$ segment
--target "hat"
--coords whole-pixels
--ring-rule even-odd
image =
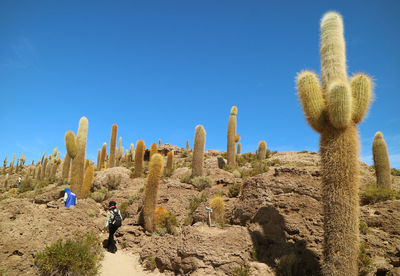
[[[114,207],[116,206],[116,202],[114,201],[110,201],[109,203],[109,207],[115,206]]]

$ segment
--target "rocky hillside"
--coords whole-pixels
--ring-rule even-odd
[[[96,172],[91,198],[80,200],[75,208],[65,209],[62,200],[64,185],[54,183],[20,193],[15,189],[4,190],[0,196],[1,221],[0,228],[0,269],[8,269],[8,275],[35,275],[34,257],[36,253],[58,239],[72,236],[75,231],[85,232],[93,230],[105,238],[106,234],[102,233],[106,213],[105,208],[109,200],[116,200],[124,218],[123,225],[116,234],[117,248],[140,254],[144,266],[158,269],[167,275],[240,275],[235,273],[249,271],[250,275],[284,275],[284,269],[290,269],[292,275],[319,275],[321,263],[323,235],[322,222],[322,208],[320,191],[321,179],[319,169],[319,154],[303,152],[286,152],[271,154],[268,159],[260,164],[248,153],[238,158],[239,169],[233,172],[218,168],[218,158],[225,155],[221,152],[211,150],[206,153],[205,168],[210,186],[190,184],[186,176],[190,171],[191,154],[181,154],[175,160],[175,169],[171,177],[164,177],[160,185],[158,205],[165,208],[175,216],[178,224],[174,235],[160,231],[152,234],[144,231],[141,215],[144,178],[131,179],[131,168],[126,165]],[[368,247],[365,254],[371,261],[369,275],[400,275],[400,199],[360,206],[360,219],[362,223],[361,239]],[[225,223],[217,223],[212,216],[212,227],[207,226],[208,216],[205,209],[215,195],[224,195]],[[368,185],[375,182],[374,169],[362,163],[362,177],[360,189],[362,194]],[[400,191],[400,177],[394,177],[394,189]],[[9,182],[14,186],[17,175],[10,175]],[[0,174],[0,183],[4,183],[4,175]],[[25,166],[24,171],[29,170],[29,166]],[[60,178],[61,170],[56,174]]]

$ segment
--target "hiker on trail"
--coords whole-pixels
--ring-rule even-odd
[[[106,219],[105,228],[109,227],[108,228],[109,234],[108,242],[107,243],[109,252],[115,253],[116,249],[114,238],[114,234],[118,228],[122,225],[122,217],[120,212],[116,207],[116,202],[114,201],[110,201]]]
[[[64,198],[65,205],[68,209],[71,206],[75,206],[77,203],[77,198],[75,194],[68,188],[65,188],[65,190]]]
[[[21,176],[19,176],[18,181],[17,188],[19,188],[21,184],[21,180],[22,180]]]

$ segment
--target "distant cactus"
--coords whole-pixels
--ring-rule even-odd
[[[266,157],[267,150],[266,147],[266,142],[264,141],[260,141],[258,146],[257,155],[257,159],[260,160],[264,160]]]
[[[46,154],[46,152],[44,152],[41,159],[40,164],[43,165],[45,156]]]
[[[231,168],[235,167],[235,146],[236,126],[236,116],[238,111],[236,106],[232,106],[229,119],[227,131],[227,166]]]
[[[203,171],[204,155],[205,145],[206,133],[202,125],[198,125],[195,129],[195,135],[193,152],[192,167],[192,177],[201,176],[203,175]]]
[[[131,161],[133,161],[133,157],[135,156],[134,153],[135,155],[134,149],[134,145],[132,144],[131,143],[130,148]]]
[[[320,45],[322,86],[320,86],[318,78],[315,73],[308,71],[301,72],[297,78],[298,94],[307,120],[311,127],[321,134],[320,143],[322,183],[322,196],[324,219],[324,255],[322,271],[322,275],[346,275],[353,276],[358,275],[359,227],[359,198],[358,191],[360,169],[358,160],[359,144],[357,130],[357,125],[363,118],[367,111],[371,97],[371,79],[363,74],[358,74],[351,78],[349,84],[346,68],[345,44],[343,32],[343,24],[341,16],[335,12],[327,12],[321,20],[321,41]]]
[[[136,147],[135,156],[135,163],[134,178],[141,177],[144,168],[143,164],[144,160],[144,155],[145,145],[143,140],[139,140],[137,143]]]
[[[43,180],[45,179],[47,166],[48,162],[48,158],[46,157],[44,160],[43,165],[41,171],[41,175],[40,179]]]
[[[150,160],[152,156],[153,155],[155,154],[158,153],[158,149],[157,144],[153,143],[152,145],[151,143],[150,152]]]
[[[374,163],[377,181],[377,186],[381,188],[390,189],[392,188],[391,171],[387,147],[386,143],[381,132],[376,132],[373,142],[373,147],[372,147]]]
[[[90,166],[88,166],[85,171],[84,179],[82,187],[80,192],[81,198],[87,198],[90,192],[90,190],[92,186],[94,178],[94,167]]]
[[[109,168],[111,168],[115,166],[116,150],[116,143],[118,127],[117,124],[113,124],[112,126],[110,143],[110,147],[109,162]]]
[[[88,127],[88,121],[86,117],[82,117],[79,122],[78,132],[76,138],[76,156],[74,157],[72,156],[67,143],[67,150],[72,159],[71,171],[70,182],[70,190],[74,193],[80,198],[80,193],[81,187],[83,183],[86,155],[86,146]]]
[[[19,169],[19,163],[20,159],[17,159],[16,169],[15,173],[18,173]]]
[[[57,155],[58,149],[56,148],[58,147],[54,148],[53,153],[53,157],[56,157]]]
[[[241,145],[240,141],[237,145],[237,153],[238,155],[241,154]]]
[[[97,170],[99,171],[101,166],[100,161],[101,155],[101,151],[102,150],[98,149],[97,160],[96,166],[96,170]]]
[[[36,178],[39,180],[43,179],[41,177],[42,165],[39,165],[37,172],[37,174]]]
[[[56,174],[58,169],[58,167],[61,163],[61,159],[55,159],[53,163],[53,166],[52,166],[50,178],[54,180],[56,178]]]
[[[4,180],[4,190],[6,191],[8,188],[8,182],[9,174],[7,173]]]
[[[158,145],[161,146],[161,139],[158,140]]]
[[[104,163],[106,158],[107,152],[107,144],[105,143],[103,143],[102,150],[101,149],[100,164],[100,170],[105,167],[105,164]]]
[[[158,194],[159,184],[163,168],[163,157],[159,154],[154,154],[150,160],[149,171],[146,182],[144,192],[144,197],[143,201],[144,209],[143,207],[144,223],[145,229],[150,232],[154,231],[154,213],[156,206]],[[138,146],[137,149],[138,152]]]
[[[5,175],[6,171],[7,163],[7,158],[6,156],[3,162],[3,172]]]
[[[15,160],[15,154],[13,154],[13,158],[10,164],[9,169],[9,174],[11,175],[13,173],[13,169]]]
[[[123,146],[121,149],[122,137],[120,137],[119,140],[118,147],[116,151],[115,166],[119,167],[120,163],[122,156],[123,150]]]
[[[187,139],[186,144],[186,148],[185,148],[187,152],[190,148],[189,146],[189,142]]]
[[[165,170],[165,174],[169,176],[171,175],[173,168],[173,161],[174,155],[173,151],[169,151],[167,155],[167,161]]]

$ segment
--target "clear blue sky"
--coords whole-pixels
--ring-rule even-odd
[[[266,140],[268,149],[281,151],[300,150],[318,151],[319,136],[307,125],[296,94],[295,74],[305,68],[320,72],[319,43],[319,20],[326,11],[337,10],[344,18],[349,73],[362,71],[374,76],[376,97],[367,119],[359,127],[362,145],[361,159],[370,164],[372,139],[376,131],[382,131],[388,145],[392,167],[400,168],[400,1],[361,0],[357,1],[246,1],[218,0],[103,1],[27,1],[1,0],[0,5],[0,124],[2,129],[0,137],[0,159],[24,152],[28,162],[39,159],[44,151],[48,154],[56,147],[65,154],[64,133],[70,129],[76,133],[80,117],[86,116],[89,121],[87,156],[94,161],[103,142],[109,143],[112,123],[117,123],[124,148],[142,138],[147,146],[161,138],[163,142],[184,146],[187,139],[192,143],[196,124],[204,125],[206,132],[206,149],[226,149],[226,129],[231,105],[238,105],[237,129],[242,138],[242,152],[255,151],[260,140]]]

